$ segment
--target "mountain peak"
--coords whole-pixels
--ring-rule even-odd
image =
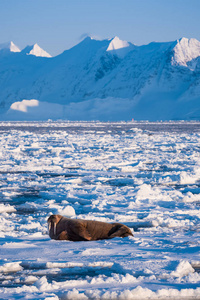
[[[123,57],[135,47],[133,44],[122,40],[118,38],[120,37],[115,36],[110,42],[108,47],[106,51],[110,51],[115,52],[113,53],[119,56],[119,57]]]
[[[33,55],[39,57],[51,57],[51,55],[44,50],[37,44],[37,43],[31,46],[27,46],[24,50],[23,48],[23,52],[27,54],[28,55]]]
[[[178,38],[177,42],[183,44],[188,43],[189,39],[185,37],[183,37],[179,39]]]
[[[178,65],[187,66],[187,63],[192,60],[200,56],[200,42],[197,40],[193,38],[189,39],[184,37],[176,41],[176,44],[174,48],[173,49],[174,54],[172,60],[172,64],[174,65]]]
[[[21,50],[11,41],[7,43],[0,44],[0,50],[9,50],[11,52],[20,52]]]
[[[128,41],[123,41],[118,38],[120,37],[115,36],[111,41],[107,49],[107,51],[117,50],[120,49],[125,48],[130,46],[130,43],[126,42]]]

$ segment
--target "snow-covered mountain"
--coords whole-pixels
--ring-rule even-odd
[[[133,118],[137,120],[145,119],[152,120],[187,119],[200,119],[200,42],[195,39],[183,38],[172,42],[160,43],[154,42],[147,45],[139,46],[121,40],[117,37],[100,41],[88,37],[79,44],[55,57],[49,57],[48,53],[40,49],[37,44],[8,56],[0,55],[0,107],[3,118],[11,118],[36,119],[41,118],[40,109],[42,107],[44,118],[66,118],[70,120],[129,120]],[[33,106],[31,101],[29,106],[25,100],[37,99],[37,105]],[[25,102],[28,109],[21,111],[19,107],[24,107]],[[55,111],[57,106],[59,112]]]
[[[24,50],[23,48],[22,52],[28,55],[34,55],[40,57],[51,57],[51,55],[44,50],[36,43],[37,44],[35,44],[31,46],[27,46]]]
[[[15,52],[20,52],[20,50],[11,40],[11,42],[0,44],[0,52],[4,51]]]
[[[106,51],[109,51],[116,55],[120,57],[124,57],[126,54],[132,50],[133,50],[134,46],[132,43],[125,41],[120,40],[117,36],[113,38],[109,44],[109,45]]]
[[[11,40],[11,42],[0,44],[0,55],[13,52],[20,52],[24,54],[37,56],[42,57],[51,57],[51,55],[41,48],[37,43],[31,46],[28,46],[26,47],[21,51],[18,46],[16,46]]]

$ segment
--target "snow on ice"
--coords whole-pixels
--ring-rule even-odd
[[[160,299],[200,299],[200,224],[200,186],[199,182],[200,168],[199,150],[200,138],[200,123],[196,122],[143,123],[57,122],[8,122],[0,123],[1,138],[0,143],[0,191],[1,195],[0,214],[0,299]],[[88,242],[53,241],[48,237],[47,218],[54,212],[73,218],[79,218],[111,222],[120,222],[129,226],[134,233],[134,237]]]

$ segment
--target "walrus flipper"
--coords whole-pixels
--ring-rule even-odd
[[[62,231],[58,236],[56,239],[59,240],[68,240],[68,236],[66,231]]]
[[[92,239],[91,236],[88,231],[83,224],[79,223],[72,223],[74,224],[70,224],[70,232],[68,234],[68,238],[69,240],[78,241],[90,241]]]
[[[112,228],[108,235],[110,237],[108,238],[121,237],[123,238],[129,236],[133,236],[132,232],[131,231],[127,226],[119,224],[118,224]]]

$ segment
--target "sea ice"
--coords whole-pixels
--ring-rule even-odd
[[[200,258],[199,254],[200,246],[200,193],[199,178],[200,162],[199,158],[200,124],[195,122],[147,123],[122,122],[118,123],[84,122],[5,122],[0,124],[1,137],[0,144],[0,192],[1,196],[0,213],[0,299],[7,299],[166,299],[200,299]],[[52,214],[61,214],[69,217],[111,222],[120,222],[130,227],[135,237],[85,242],[55,241],[48,237],[47,219]]]

